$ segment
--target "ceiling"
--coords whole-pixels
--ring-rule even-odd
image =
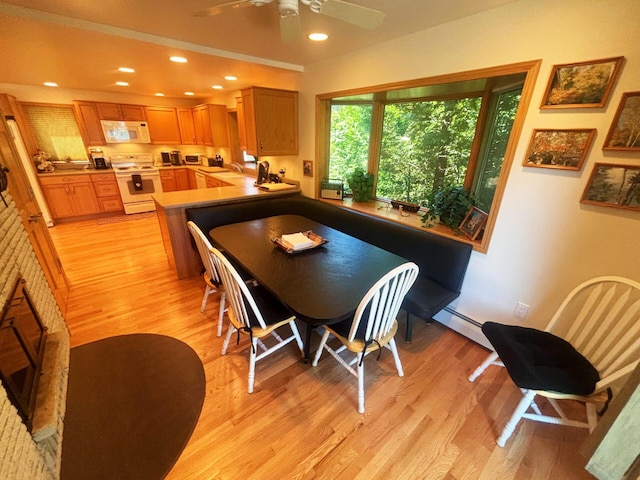
[[[280,39],[278,10],[275,2],[264,6],[227,10],[217,16],[199,17],[192,15],[203,9],[225,3],[229,0],[109,0],[101,2],[82,0],[12,0],[0,3],[0,83],[41,86],[46,81],[56,82],[61,88],[146,95],[162,92],[168,97],[185,98],[184,91],[194,92],[196,98],[207,98],[215,95],[212,85],[221,85],[224,91],[234,91],[251,85],[276,86],[293,83],[307,65],[510,3],[518,0],[348,0],[352,3],[385,12],[383,23],[372,30],[360,28],[340,20],[313,13],[302,2],[299,7],[302,32],[323,31],[329,35],[328,42],[314,43],[305,38],[285,44]],[[181,55],[189,60],[187,64],[177,64],[167,61],[170,55]],[[123,66],[134,68],[136,73],[121,73],[116,69]],[[224,75],[235,75],[238,81],[223,80]],[[129,87],[116,86],[115,81],[128,81]]]

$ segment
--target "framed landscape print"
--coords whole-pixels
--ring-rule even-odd
[[[615,57],[605,59],[578,63],[557,65],[553,67],[540,109],[603,107],[607,101],[622,64],[624,57]]]
[[[487,220],[488,214],[476,207],[472,207],[469,211],[464,219],[460,224],[459,228],[466,236],[472,240],[476,239]]]
[[[582,166],[595,135],[596,129],[566,129],[562,130],[548,129],[534,129],[523,165],[531,167],[547,168],[569,170],[580,170]]]
[[[602,150],[640,151],[640,92],[628,92],[623,94],[620,104],[617,110],[613,121],[604,143]]]
[[[594,167],[581,199],[581,203],[613,207],[640,211],[640,166],[623,165],[617,164],[596,163]]]

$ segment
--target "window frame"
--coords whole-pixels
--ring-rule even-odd
[[[385,105],[376,99],[390,91],[447,84],[475,80],[480,80],[517,74],[524,74],[524,81],[521,96],[508,142],[490,210],[482,238],[472,241],[463,238],[452,230],[442,226],[429,230],[434,233],[472,244],[474,249],[482,253],[487,253],[510,171],[520,138],[542,60],[533,60],[524,62],[400,82],[327,93],[316,95],[316,157],[319,170],[319,178],[326,177],[328,170],[330,142],[331,103],[334,98],[374,94],[373,103],[371,137],[371,146],[369,150],[369,165],[377,171],[381,145],[382,125],[382,111]],[[486,124],[490,102],[483,101],[476,129],[481,128]],[[478,155],[483,135],[476,135],[472,147],[472,152],[469,167],[472,161],[477,162]],[[468,168],[464,186],[471,187],[476,164],[472,168]],[[319,197],[320,183],[315,184],[315,198]],[[489,88],[483,95],[489,95]]]

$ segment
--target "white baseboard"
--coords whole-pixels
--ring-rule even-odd
[[[433,317],[433,319],[477,343],[492,351],[494,350],[491,345],[482,332],[479,326],[477,326],[470,322],[451,313],[446,310],[442,310]]]

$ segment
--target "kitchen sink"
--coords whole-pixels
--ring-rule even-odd
[[[78,171],[87,169],[89,166],[88,162],[83,163],[63,162],[51,162],[55,170],[74,170]]]

